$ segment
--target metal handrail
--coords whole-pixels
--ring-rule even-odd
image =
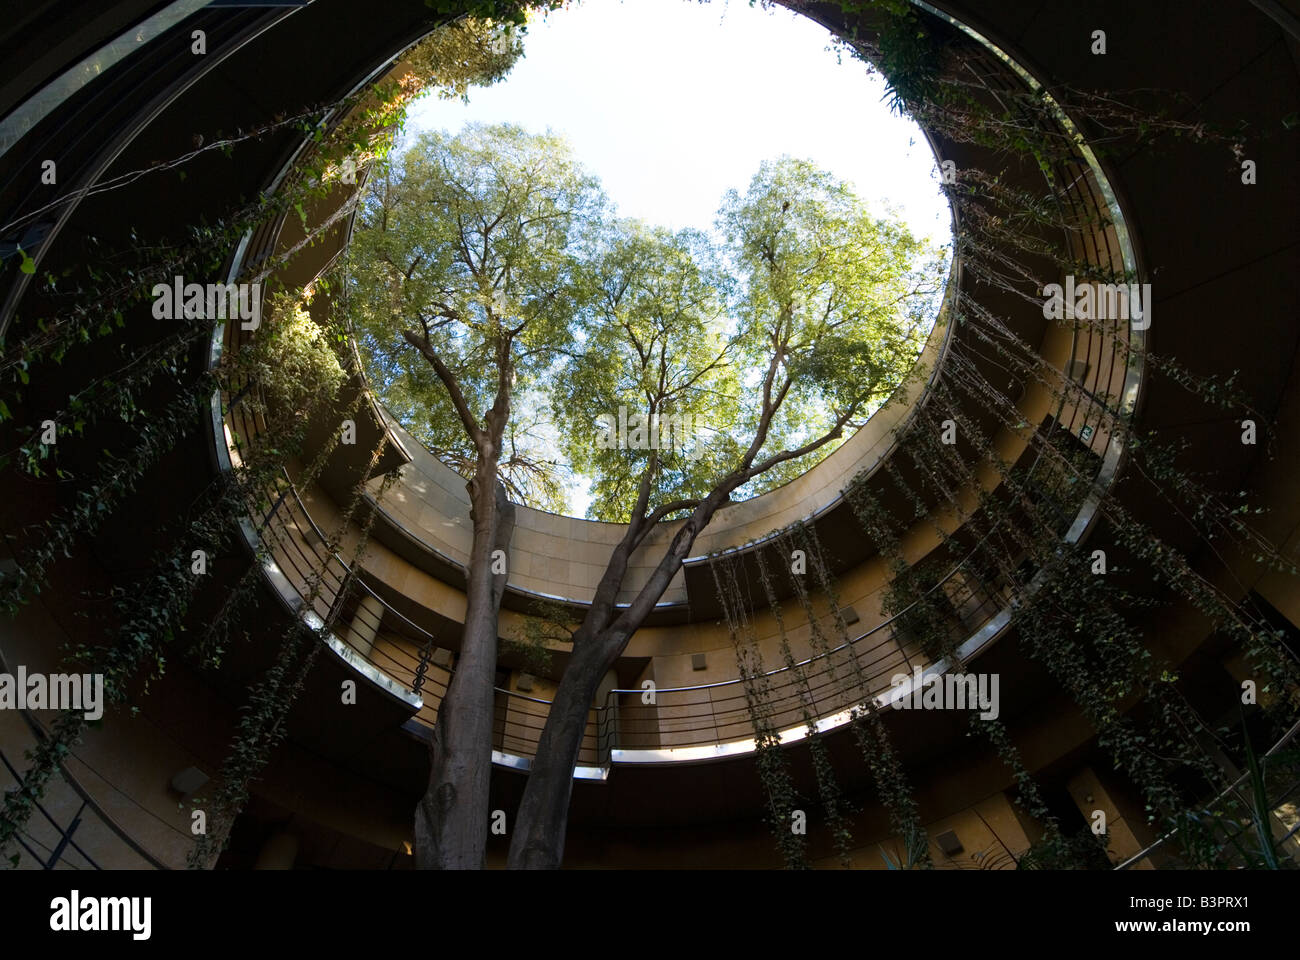
[[[42,814],[59,836],[59,841],[48,858],[43,858],[30,847],[21,833],[16,835],[17,842],[48,871],[61,861],[67,862],[64,857],[64,851],[69,845],[79,853],[92,869],[97,870],[103,869],[72,838],[82,821],[80,815],[86,811],[89,801],[83,797],[81,806],[67,828],[62,827],[39,800],[35,801],[36,810]],[[11,763],[2,750],[0,750],[0,761],[19,786],[23,784],[23,777]],[[68,866],[76,866],[68,862]]]
[[[1176,835],[1178,830],[1173,828],[1144,849],[1114,867],[1116,871],[1126,869],[1150,855]],[[1248,769],[1207,803],[1202,805],[1207,807],[1215,805],[1250,779],[1251,773]],[[1293,740],[1300,732],[1300,721],[1298,721],[1271,747],[1263,755],[1262,760],[1272,756]]]
[[[791,713],[808,696],[817,704],[828,698],[832,707],[817,710],[819,721],[843,713],[844,707],[859,704],[862,698],[848,690],[832,659],[846,651],[861,650],[863,641],[876,636],[881,642],[863,649],[863,653],[882,651],[891,639],[900,643],[899,653],[910,666],[911,661],[895,627],[899,620],[962,573],[983,547],[988,535],[905,608],[850,639],[795,663],[763,671],[763,677],[791,676],[789,681],[779,683],[770,696],[773,714]],[[289,535],[292,530],[327,541],[286,470],[286,491],[277,491],[289,510],[268,511],[262,529],[273,543],[270,553],[301,577],[320,577],[316,600],[331,610],[345,591],[354,587],[378,601],[383,609],[380,620],[391,615],[419,640],[436,643],[434,635],[399,611],[375,591],[336,551],[322,552],[311,542],[304,546]],[[743,723],[743,696],[717,697],[714,692],[739,687],[743,678],[656,689],[656,695],[705,695],[706,715],[663,716],[690,707],[692,703],[654,705],[659,725],[659,739],[671,740],[676,747],[696,747],[723,743],[723,729]],[[595,713],[595,762],[606,764],[622,733],[608,719],[610,710],[617,711],[622,697],[644,693],[641,689],[613,688],[602,703],[591,708]],[[536,714],[512,713],[507,707],[506,716],[496,724],[498,736],[529,743],[527,734],[542,729]],[[492,688],[510,701],[549,707],[552,701],[496,686]],[[967,601],[979,592],[988,593],[976,609],[983,610],[999,596],[973,581],[966,591]],[[863,676],[858,686],[873,687],[888,674],[888,667]],[[419,693],[422,703],[445,684],[428,677]],[[618,726],[648,721],[632,703]],[[432,726],[430,703],[426,703],[414,719],[426,726]],[[367,653],[349,647],[384,675],[389,672],[375,661],[374,651]],[[385,651],[384,657],[415,677],[415,671]],[[290,552],[291,546],[302,559],[315,558],[308,572]],[[890,661],[891,655],[874,658],[872,666]]]
[[[897,621],[936,590],[946,586],[958,572],[962,570],[979,549],[978,545],[967,557],[955,564],[950,571],[907,607],[850,640],[846,640],[831,649],[809,657],[791,667],[785,665],[764,672],[764,678],[786,673],[795,679],[788,683],[781,683],[774,692],[774,703],[797,702],[798,698],[785,696],[788,688],[817,681],[817,692],[837,684],[843,693],[847,689],[846,683],[835,678],[832,658],[845,652],[859,649],[858,645],[868,637],[879,637],[882,642],[866,648],[863,652],[879,652],[893,640],[898,644],[897,654],[911,667],[912,661],[903,642],[903,635],[895,627]],[[1128,267],[1134,256],[1122,212],[1113,197],[1100,166],[1084,148],[1073,175],[1066,177],[1066,191],[1085,207],[1102,210],[1109,209],[1115,215],[1116,235],[1113,239],[1107,231],[1094,245],[1096,250],[1084,250],[1084,258],[1112,263],[1118,258]],[[665,724],[670,724],[676,732],[694,733],[708,729],[713,731],[713,739],[692,739],[688,746],[720,745],[722,728],[731,725],[719,722],[725,718],[729,702],[741,697],[715,696],[715,692],[734,689],[744,682],[740,677],[728,680],[680,687],[655,689],[656,695],[704,697],[708,705],[708,714],[696,717],[690,713],[693,703],[704,704],[698,701],[662,706],[656,704],[656,711],[667,707],[667,712],[687,711],[682,717],[660,715],[659,734],[665,734]],[[317,560],[322,562],[322,571],[305,574],[321,576],[322,581],[319,592],[330,608],[339,601],[339,594],[354,584],[378,601],[383,609],[379,623],[367,622],[376,629],[377,640],[384,619],[391,614],[410,632],[427,641],[434,641],[433,635],[398,611],[369,587],[354,569],[335,553],[323,557],[313,546],[309,552]],[[1095,407],[1100,407],[1108,415],[1121,418],[1131,412],[1131,397],[1136,395],[1129,390],[1131,380],[1140,383],[1140,357],[1135,359],[1130,350],[1124,362],[1127,367],[1123,398],[1117,411],[1088,390],[1088,396],[1080,395],[1072,415],[1076,419],[1081,415],[1088,416]],[[1012,73],[1020,73],[1020,80],[1033,87],[1035,82],[1020,68],[982,37],[972,34],[988,49],[987,64],[1005,88],[1009,89],[1018,83]],[[603,736],[606,730],[617,742],[619,731],[610,724],[599,726],[610,710],[617,710],[620,697],[640,694],[645,691],[617,688],[608,692],[603,704],[593,705],[597,720],[597,738]],[[970,645],[984,633],[983,643],[997,635],[999,622],[1005,625],[1011,606],[985,619],[962,649],[968,651],[976,648]],[[1114,477],[1122,448],[1112,434],[1107,443],[1102,466],[1096,483],[1105,484]],[[1088,500],[1080,511],[1066,537],[1071,542],[1077,541],[1095,518],[1095,510],[1088,510]],[[302,500],[295,485],[290,481],[293,505],[306,520],[313,533],[324,543],[324,537]],[[880,670],[860,679],[859,687],[870,686],[885,676],[886,665],[894,654],[872,660],[871,670]],[[308,556],[299,543],[279,539],[279,545],[285,549],[285,560],[298,574],[303,575],[303,571],[289,550],[290,544],[304,560]],[[514,698],[523,703],[549,705],[550,701],[495,687],[495,691],[505,695],[508,704]],[[1081,334],[1087,337],[1090,356],[1094,337],[1104,346],[1112,338],[1090,331],[1075,331],[1074,348],[1078,347]],[[1103,380],[1099,375],[1098,384],[1113,380],[1119,348],[1118,331],[1109,346],[1111,376]],[[983,611],[990,601],[999,601],[1005,586],[990,589],[980,586],[987,594],[976,609]],[[517,730],[530,729],[531,725],[522,717],[513,717],[507,707],[504,725]],[[384,671],[373,659],[376,654],[373,645],[369,653],[352,650],[385,676]],[[684,730],[677,725],[681,721],[703,720],[707,725]],[[272,520],[290,526],[300,523],[296,517],[268,518],[268,528]],[[325,584],[326,568],[332,573],[337,572],[334,583]],[[994,77],[990,76],[986,85],[992,94],[996,96]],[[1059,421],[1066,400],[1062,398],[1055,420]],[[621,727],[624,720],[635,722],[635,717],[626,715],[618,721]],[[385,651],[383,655],[395,664],[399,662],[393,655]],[[815,665],[811,676],[801,676],[810,665]],[[1066,129],[1070,128],[1069,119],[1062,114],[1061,120]],[[274,243],[274,237],[266,236],[262,244]],[[825,683],[820,682],[823,672],[832,678]],[[758,544],[747,544],[731,550],[752,548]],[[332,597],[325,595],[336,585],[338,589]],[[419,715],[419,721],[429,726],[431,722]],[[851,701],[847,693],[836,700]],[[1096,183],[1089,182],[1089,173],[1097,179]],[[927,664],[920,658],[925,667],[932,668],[936,664]],[[401,649],[400,645],[390,644],[396,651]],[[819,664],[823,662],[828,665],[824,671]],[[379,509],[372,501],[370,509]],[[937,369],[931,371],[932,379],[937,373]],[[928,4],[920,3],[921,7],[929,9]],[[238,336],[237,330],[232,330],[233,336]],[[299,589],[297,585],[291,584],[292,589]],[[718,707],[723,707],[721,718]],[[1139,346],[1142,337],[1136,337]]]

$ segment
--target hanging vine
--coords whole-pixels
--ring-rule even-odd
[[[795,660],[786,631],[784,619],[766,563],[761,550],[755,553],[755,560],[766,601],[775,618],[778,629],[780,654],[787,671],[793,674],[799,693],[798,698],[819,795],[826,820],[840,863],[846,867],[852,866],[850,854],[852,835],[843,811],[845,805],[824,743],[819,737],[816,694],[807,671]],[[832,671],[829,678],[831,685],[836,681]]]
[[[787,869],[807,869],[805,835],[795,831],[796,812],[800,802],[772,716],[771,692],[769,675],[763,668],[762,658],[747,610],[752,608],[739,584],[734,556],[712,558],[709,565],[736,655],[748,712],[755,731],[755,759],[767,799],[767,819]]]
[[[287,734],[286,720],[302,689],[344,606],[335,601],[319,627],[309,627],[300,616],[295,618],[283,636],[275,662],[251,688],[220,776],[220,785],[204,808],[208,830],[198,836],[187,860],[192,868],[211,868],[228,841],[231,827],[249,795],[250,782],[265,767],[271,753]],[[324,559],[309,577],[301,611],[312,611],[326,582],[326,567],[330,558],[335,556],[363,503],[368,479],[376,466],[388,441],[381,435],[324,550]],[[400,475],[396,472],[387,473],[375,497],[375,506],[367,509],[345,568],[355,571],[364,557],[378,505]]]
[[[850,710],[852,731],[875,782],[878,796],[888,813],[892,829],[902,840],[905,852],[904,861],[909,865],[924,868],[931,866],[928,838],[920,820],[909,782],[892,747],[869,680],[858,658],[856,649],[851,640],[836,587],[814,527],[801,522],[783,533],[779,541],[782,551],[787,546],[804,550],[813,565],[821,591],[827,597],[838,637],[852,674],[852,690],[857,696]],[[794,590],[810,627],[815,654],[827,661],[834,680],[834,652],[814,610],[810,593],[801,577],[792,576]]]
[[[103,645],[71,649],[67,657],[104,676],[106,702],[119,707],[163,672],[168,649],[210,668],[219,662],[241,609],[256,598],[265,544],[195,644],[177,646],[200,581],[191,567],[196,548],[214,556],[234,543],[239,521],[255,506],[269,507],[268,490],[286,494],[285,464],[300,452],[309,421],[331,405],[344,376],[331,348],[347,338],[343,330],[320,331],[306,314],[303,292],[276,291],[275,273],[351,214],[356,193],[320,223],[308,227],[305,209],[334,192],[350,170],[361,170],[387,154],[403,124],[406,106],[429,87],[432,72],[465,25],[454,25],[406,51],[414,73],[217,141],[170,161],[104,181],[17,218],[9,226],[19,226],[50,209],[172,170],[214,149],[232,157],[235,145],[297,130],[308,149],[282,184],[210,223],[191,226],[183,240],[144,242],[132,232],[132,243],[111,254],[92,236],[78,265],[45,274],[29,302],[40,301],[42,316],[12,325],[27,332],[0,345],[0,425],[16,442],[0,450],[0,469],[19,470],[31,480],[78,484],[72,504],[7,538],[18,569],[0,583],[0,605],[11,618],[40,589],[54,562],[80,539],[94,534],[177,444],[204,422],[214,393],[229,399],[224,415],[243,402],[267,424],[230,473],[218,477],[199,495],[191,519],[173,532],[175,545],[158,558],[145,581],[114,589],[111,599],[120,620]],[[174,276],[217,276],[239,239],[295,213],[303,221],[304,239],[255,264],[246,264],[235,282],[269,283],[267,302],[280,321],[262,326],[262,335],[196,377],[186,374],[186,355],[211,334],[212,320],[201,311],[179,311],[170,332],[150,344],[121,345],[119,358],[72,390],[52,418],[66,436],[88,437],[87,428],[111,426],[109,416],[137,433],[123,454],[102,450],[89,476],[79,477],[57,464],[58,446],[42,441],[44,428],[23,425],[28,386],[46,367],[119,333],[148,308],[156,284],[170,285]],[[33,750],[19,787],[6,795],[0,818],[0,848],[22,829],[56,769],[79,740],[86,726],[83,715],[64,711]],[[459,61],[439,74],[461,96],[477,64]],[[329,442],[298,480],[309,485],[334,447]],[[505,20],[518,21],[525,4],[497,4]],[[506,43],[494,54],[509,59],[518,53]],[[302,672],[288,676],[288,692],[301,684]],[[32,421],[51,420],[47,405]],[[171,396],[149,409],[149,396]],[[115,356],[101,347],[96,359]]]

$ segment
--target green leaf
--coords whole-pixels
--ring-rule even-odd
[[[1260,847],[1260,851],[1268,868],[1275,870],[1280,869],[1273,843],[1270,826],[1272,817],[1267,798],[1263,768],[1256,756],[1245,722],[1244,713],[1242,718],[1243,738],[1252,788],[1252,814],[1253,824]]]

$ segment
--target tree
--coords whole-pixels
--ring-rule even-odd
[[[556,427],[567,461],[575,473],[590,480],[590,518],[623,523],[631,518],[640,476],[648,462],[652,462],[650,499],[665,504],[705,485],[733,451],[735,439],[709,425],[735,419],[742,388],[732,356],[737,345],[729,334],[728,279],[718,265],[708,238],[695,231],[672,232],[635,221],[618,221],[606,229],[600,249],[587,265],[588,307],[575,321],[581,352],[567,368],[562,389],[551,391]]]
[[[498,82],[506,76],[523,53],[523,41],[526,25],[481,18],[466,17],[441,26],[413,48],[406,58],[415,75],[427,78],[439,98],[467,100],[470,87],[486,87]]]
[[[602,267],[597,321],[568,405],[570,445],[580,445],[581,411],[598,415],[636,395],[647,414],[700,406],[724,384],[733,391],[715,409],[729,419],[708,434],[709,451],[687,467],[683,451],[621,449],[622,463],[604,447],[586,459],[616,469],[596,484],[595,514],[622,513],[628,528],[614,549],[583,620],[573,635],[573,652],[553,700],[519,808],[507,862],[514,868],[555,868],[562,858],[574,769],[597,686],[664,592],[713,515],[738,492],[754,492],[761,480],[794,476],[879,406],[906,377],[923,342],[944,276],[940,259],[896,221],[873,218],[851,189],[807,162],[785,158],[763,165],[743,197],[733,191],[725,198],[718,222],[727,245],[720,257],[737,278],[729,317],[714,307],[727,290],[685,262],[689,241],[646,232],[611,247]],[[644,586],[625,609],[615,606],[631,557],[659,522],[684,517]]]
[[[468,479],[473,539],[467,574],[467,605],[457,669],[439,709],[431,746],[429,787],[416,812],[416,861],[424,868],[481,868],[486,844],[494,679],[498,644],[497,616],[507,576],[493,554],[508,551],[514,515],[502,478],[521,489],[531,471],[546,471],[511,441],[512,400],[545,380],[559,352],[569,343],[580,279],[577,267],[582,235],[601,209],[597,183],[580,169],[562,139],[507,126],[470,126],[458,136],[426,134],[369,185],[350,259],[348,302],[360,349],[377,375],[376,390],[385,401],[419,403],[429,412],[423,435]]]

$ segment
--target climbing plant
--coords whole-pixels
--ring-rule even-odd
[[[766,817],[787,869],[806,869],[806,834],[797,827],[798,814],[803,813],[806,827],[806,812],[799,808],[800,801],[774,721],[775,706],[773,702],[769,675],[764,669],[761,652],[747,610],[752,609],[752,599],[741,585],[734,556],[709,564],[735,652],[747,710],[755,732],[754,738],[756,763],[767,801]]]
[[[239,522],[261,513],[262,531],[291,490],[285,467],[301,452],[311,422],[328,414],[345,379],[344,329],[318,326],[307,312],[312,292],[283,290],[275,274],[346,221],[354,208],[356,175],[390,150],[411,102],[429,89],[460,97],[471,84],[493,82],[517,60],[527,4],[493,4],[503,16],[495,23],[460,19],[403,53],[411,70],[328,103],[217,138],[175,158],[76,190],[6,223],[9,230],[57,208],[155,176],[185,176],[185,164],[216,151],[233,160],[240,145],[292,134],[302,143],[296,162],[283,178],[256,197],[170,238],[138,238],[115,249],[90,236],[81,257],[43,272],[23,303],[30,315],[13,317],[0,352],[0,469],[25,476],[27,482],[71,486],[62,506],[5,539],[17,570],[0,580],[0,603],[11,618],[42,588],[55,562],[101,529],[167,457],[211,415],[212,397],[220,397],[223,417],[243,406],[247,420],[261,425],[257,437],[234,438],[242,456],[232,470],[213,478],[181,520],[166,527],[169,541],[142,580],[111,588],[108,598],[116,615],[102,641],[65,650],[67,659],[105,677],[105,700],[114,707],[133,703],[164,670],[167,656],[181,655],[208,669],[219,664],[243,610],[256,599],[266,543],[255,545],[253,561],[201,631],[187,628],[201,582],[195,557],[228,554],[240,539]],[[176,310],[165,333],[142,342],[136,332],[146,311],[159,320],[158,292],[178,277],[220,277],[237,243],[264,227],[276,229],[288,216],[301,220],[303,238],[275,254],[241,266],[230,282],[264,286],[267,323],[214,367],[196,372],[190,358],[212,335],[213,317],[205,310]],[[54,773],[84,733],[84,715],[64,711],[29,755],[30,765],[0,812],[0,848],[22,829]],[[251,693],[260,708],[291,702],[318,650],[320,637],[295,622],[276,662],[280,672]],[[280,720],[253,710],[225,781],[222,810],[235,813],[247,779],[282,731]],[[57,369],[72,359],[88,372],[57,404],[49,400]],[[73,439],[106,443],[80,471],[65,466],[60,455]],[[334,448],[328,443],[296,478],[309,486]],[[307,209],[340,197],[331,215],[309,224]],[[36,274],[34,262],[23,253],[22,272]],[[47,436],[54,423],[61,445]]]
[[[1133,284],[1142,279],[1105,251],[1118,226],[1095,188],[1079,189],[1092,176],[1081,151],[1158,147],[1162,137],[1223,146],[1239,161],[1245,130],[1180,119],[1177,102],[1087,92],[1061,86],[1043,89],[1014,78],[993,87],[985,53],[956,29],[901,0],[840,4],[861,29],[847,44],[886,76],[893,104],[942,140],[984,147],[990,166],[949,171],[944,184],[956,218],[955,259],[962,282],[949,292],[947,311],[958,332],[918,411],[897,432],[896,450],[882,472],[855,476],[844,496],[890,573],[882,607],[896,636],[922,660],[965,670],[959,646],[974,628],[954,602],[952,591],[1009,610],[1018,641],[1069,693],[1116,764],[1143,793],[1151,822],[1170,835],[1182,830],[1186,856],[1196,865],[1222,865],[1226,846],[1194,805],[1193,792],[1226,789],[1225,772],[1212,754],[1226,744],[1178,689],[1178,673],[1153,652],[1145,624],[1158,606],[1185,602],[1241,647],[1267,696],[1276,732],[1293,724],[1300,702],[1296,659],[1281,634],[1135,515],[1103,473],[1104,458],[1063,430],[1060,418],[1081,417],[1103,439],[1092,448],[1123,450],[1128,468],[1223,558],[1230,552],[1266,570],[1295,574],[1296,564],[1251,523],[1264,512],[1243,494],[1226,495],[1179,464],[1183,448],[1135,425],[1128,387],[1074,380],[1017,333],[1010,309],[1044,310],[1044,288],[1067,275],[1098,284]],[[1272,427],[1233,376],[1203,375],[1129,337],[1126,323],[1084,318],[1069,321],[1075,340],[1091,337],[1115,357],[1119,370],[1143,370],[1234,416],[1251,416],[1273,448]],[[1008,767],[1023,806],[1046,831],[1021,862],[1022,867],[1098,866],[1098,838],[1064,835],[1004,724],[971,718]],[[1080,511],[1094,511],[1101,535],[1159,589],[1156,594],[1118,587],[1102,552],[1066,536]],[[1057,413],[1047,429],[1025,422],[1022,398],[1035,390]],[[882,479],[913,511],[898,515],[879,498]],[[1247,855],[1236,842],[1236,862],[1267,863],[1268,842]],[[1042,190],[1027,190],[1021,166],[1027,160],[1042,174]],[[904,545],[922,527],[938,545],[919,552]],[[861,685],[862,715],[872,716],[875,702],[869,683]],[[785,663],[795,685],[817,665]],[[779,619],[779,599],[764,576],[768,604]],[[1007,461],[1007,450],[1023,451],[1032,467]],[[804,612],[814,637],[820,631],[810,602]],[[1011,374],[1011,384],[991,380],[994,367]],[[813,656],[830,661],[835,651],[820,645]],[[900,836],[915,835],[915,826],[894,823]],[[989,289],[1007,296],[992,308]]]

